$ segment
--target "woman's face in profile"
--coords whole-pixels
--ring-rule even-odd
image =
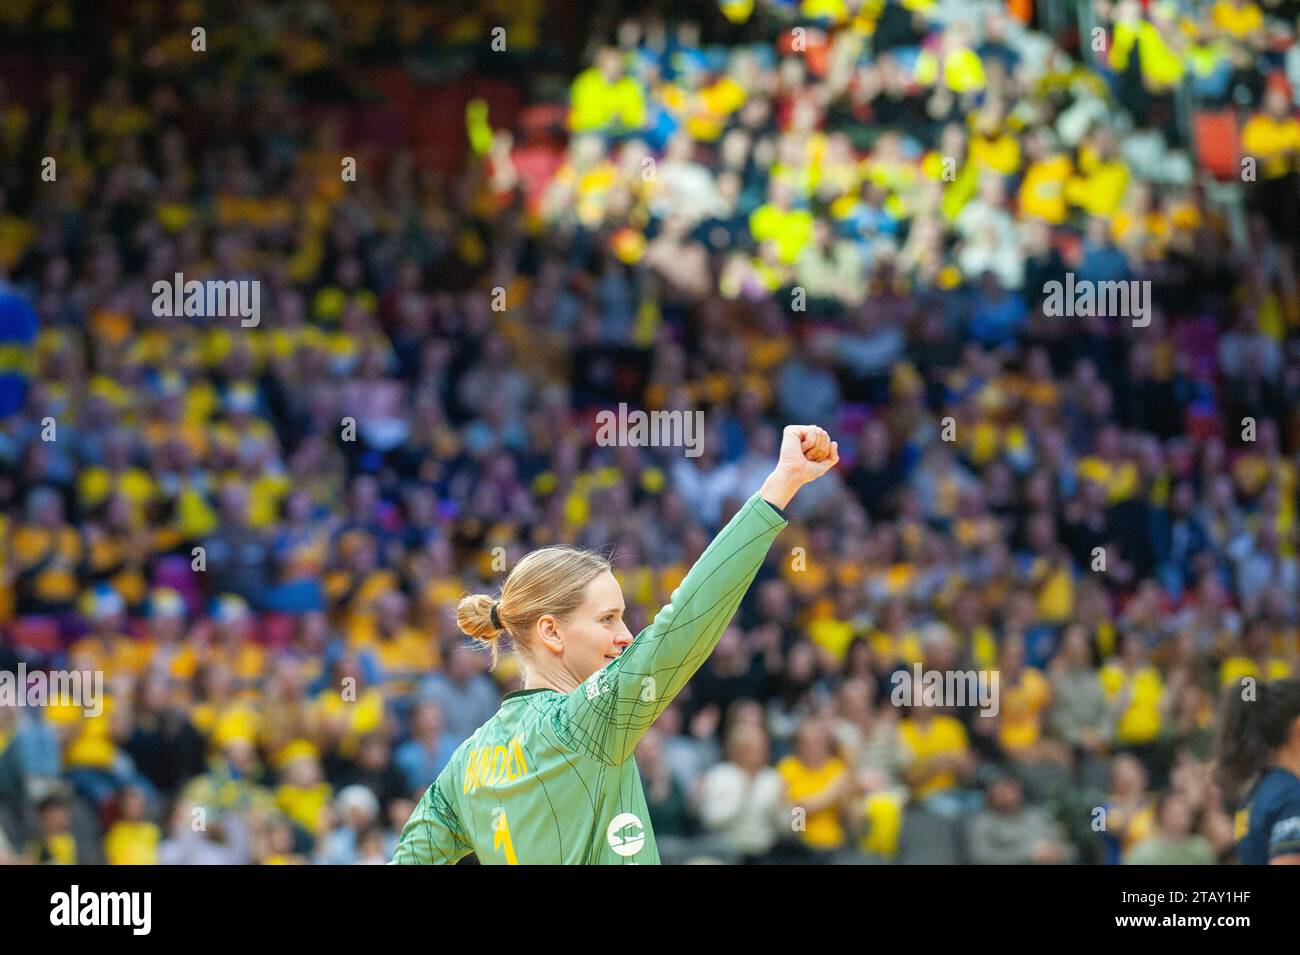
[[[624,620],[625,604],[620,585],[611,572],[605,571],[593,578],[588,585],[583,603],[563,620],[556,622],[556,630],[562,641],[561,657],[564,665],[580,682],[618,657],[633,638]]]

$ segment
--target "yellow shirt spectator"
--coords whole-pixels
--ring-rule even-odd
[[[725,129],[727,118],[743,106],[746,99],[745,89],[729,77],[724,77],[700,91],[697,101],[699,108],[687,119],[686,130],[696,141],[709,142],[717,140]]]
[[[75,642],[70,649],[70,656],[96,670],[103,670],[107,676],[126,674],[140,675],[149,664],[155,650],[155,644],[149,640],[137,639],[125,634],[118,634],[108,638],[93,636],[83,638]]]
[[[1040,740],[1042,714],[1049,702],[1051,695],[1049,682],[1041,672],[1034,668],[1025,668],[1016,683],[1002,686],[1001,695],[999,741],[1004,748],[1010,751],[1028,748]]]
[[[1119,209],[1129,182],[1129,171],[1121,160],[1102,160],[1093,149],[1086,147],[1080,151],[1079,173],[1068,181],[1066,187],[1066,199],[1072,205],[1082,209],[1089,214],[1108,218]]]
[[[248,521],[250,526],[259,529],[270,528],[279,520],[281,503],[292,487],[291,478],[286,474],[264,474],[260,475],[249,484],[249,496]]]
[[[881,630],[872,632],[869,638],[874,654],[881,660],[896,664],[911,664],[921,660],[922,652],[919,636],[915,630],[909,630],[897,635]]]
[[[1136,22],[1123,22],[1115,24],[1110,66],[1117,72],[1124,72],[1135,47],[1139,53],[1142,75],[1148,86],[1161,91],[1177,86],[1181,81],[1186,69],[1183,58],[1169,43],[1155,26],[1150,21],[1143,20]]]
[[[848,16],[848,6],[845,0],[802,0],[800,7],[800,16],[806,20],[825,19],[837,23],[843,22]]]
[[[922,159],[922,172],[927,178],[944,182],[944,188],[941,209],[946,220],[952,222],[978,191],[979,172],[973,163],[966,161],[957,166],[957,157],[946,157],[937,151],[931,151]],[[947,163],[950,158],[953,164]]]
[[[209,741],[212,752],[219,752],[230,742],[238,740],[256,742],[260,724],[259,715],[252,703],[233,701],[218,705],[207,703],[196,704],[191,711],[191,722]]]
[[[114,493],[121,494],[137,507],[148,501],[154,491],[153,481],[145,471],[137,468],[131,468],[115,474],[102,467],[88,467],[80,474],[78,482],[79,499],[84,508],[93,509]]]
[[[158,865],[158,850],[161,834],[158,826],[148,821],[135,821],[119,820],[109,829],[104,841],[105,861],[110,865]]]
[[[102,711],[97,715],[90,715],[80,706],[61,703],[47,706],[46,717],[51,723],[64,728],[65,741],[63,760],[65,769],[87,768],[107,770],[112,768],[117,756],[117,749],[113,738],[110,717],[114,707],[114,701],[106,696],[102,701]]]
[[[32,588],[37,598],[52,603],[70,603],[75,600],[78,590],[76,568],[82,554],[81,540],[75,528],[65,526],[55,529],[34,525],[22,525],[15,530],[11,545],[18,571],[36,571],[32,578]]]
[[[387,639],[381,638],[375,620],[360,615],[354,622],[349,643],[354,648],[372,652],[387,680],[399,675],[425,673],[437,667],[440,662],[436,645],[433,639],[414,627],[403,626]],[[399,679],[394,689],[409,688],[409,680]]]
[[[333,796],[333,790],[329,783],[321,782],[313,785],[299,786],[284,784],[276,790],[276,804],[279,809],[309,833],[318,834],[323,831],[325,820],[324,812]]]
[[[1278,178],[1296,169],[1296,154],[1300,149],[1300,122],[1289,116],[1280,122],[1267,115],[1260,114],[1249,120],[1242,133],[1242,144],[1244,151],[1256,158],[1260,166],[1260,174],[1265,178]]]
[[[918,56],[915,68],[915,81],[924,86],[933,85],[941,74],[944,85],[954,93],[961,94],[982,90],[986,83],[986,75],[982,61],[977,53],[968,47],[959,47],[943,56],[940,63],[940,56],[931,50],[925,50]]]
[[[751,214],[749,223],[751,233],[756,243],[775,242],[780,261],[785,264],[793,264],[812,240],[814,219],[811,212],[805,209],[782,209],[769,203],[759,207]]]
[[[1037,588],[1037,600],[1038,616],[1042,621],[1053,624],[1063,624],[1072,618],[1074,611],[1074,579],[1068,567],[1060,565],[1052,566],[1039,557],[1029,576]]]
[[[776,768],[787,783],[789,801],[796,804],[821,794],[838,783],[847,771],[846,764],[837,757],[831,757],[822,766],[812,769],[795,756],[791,755],[781,760]],[[805,821],[806,828],[801,834],[803,841],[809,846],[816,849],[836,849],[843,845],[845,834],[838,807],[832,804],[808,815]]]
[[[1068,211],[1065,195],[1067,182],[1072,174],[1072,164],[1068,156],[1059,155],[1032,163],[1027,170],[1019,192],[1020,210],[1024,215],[1040,219],[1054,225],[1059,225],[1067,219]]]
[[[747,22],[753,12],[754,0],[719,0],[719,8],[729,21],[736,24]]]
[[[900,790],[886,790],[869,794],[863,799],[862,808],[864,834],[858,843],[862,852],[890,859],[897,855],[907,794]]]
[[[1291,665],[1285,658],[1271,657],[1265,662],[1266,673],[1261,675],[1259,666],[1255,660],[1244,656],[1233,656],[1224,661],[1221,668],[1220,679],[1220,686],[1239,685],[1244,678],[1249,677],[1258,680],[1270,681],[1289,678],[1291,674]]]
[[[70,833],[53,833],[45,840],[33,842],[32,847],[33,854],[40,860],[60,865],[77,865],[77,851],[75,839]]]
[[[969,149],[969,161],[977,170],[990,171],[1004,176],[1014,174],[1021,166],[1021,152],[1019,143],[1016,138],[1004,132],[994,136],[972,136]]]
[[[1104,485],[1107,489],[1109,502],[1113,504],[1128,500],[1135,496],[1139,489],[1140,474],[1135,464],[1129,461],[1112,462],[1096,456],[1088,456],[1081,460],[1076,467],[1076,474],[1079,479],[1093,481]]]
[[[831,617],[815,620],[809,623],[806,629],[809,638],[829,655],[837,664],[843,661],[848,647],[856,635],[855,629],[851,623]]]
[[[346,700],[338,689],[328,689],[321,692],[314,702],[313,715],[316,719],[324,722],[340,732],[339,753],[348,758],[356,753],[360,738],[382,727],[385,713],[385,702],[382,694],[376,687],[370,687],[361,693],[354,702]]]
[[[992,669],[996,667],[996,663],[998,650],[996,638],[990,628],[980,625],[973,629],[965,642],[967,650],[974,665],[977,669]]]
[[[638,129],[645,125],[645,104],[643,92],[635,80],[626,76],[610,82],[598,68],[591,67],[578,75],[571,87],[570,128],[576,133],[600,131],[616,125],[629,129]]]
[[[1262,29],[1264,25],[1264,18],[1261,8],[1253,3],[1235,3],[1230,0],[1219,0],[1212,6],[1211,21],[1214,27],[1237,38],[1244,38]]]
[[[913,717],[904,718],[900,724],[900,738],[905,751],[913,762],[923,763],[938,757],[957,756],[967,751],[969,743],[966,729],[956,718],[942,714],[936,714],[925,727]],[[958,780],[954,771],[946,770],[932,775],[928,780],[914,787],[914,796],[919,799],[957,786]]]
[[[1109,663],[1101,668],[1100,677],[1107,696],[1113,700],[1125,689],[1129,694],[1128,704],[1120,717],[1116,730],[1116,738],[1120,743],[1139,744],[1153,741],[1159,734],[1161,727],[1160,705],[1164,690],[1163,677],[1154,666],[1144,666],[1131,675],[1117,663]]]

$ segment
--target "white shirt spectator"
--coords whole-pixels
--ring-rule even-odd
[[[745,855],[760,855],[771,850],[790,825],[790,815],[783,796],[783,780],[773,767],[765,767],[752,777],[731,762],[714,766],[704,777],[700,802],[700,816],[706,828],[723,836],[730,849]]]

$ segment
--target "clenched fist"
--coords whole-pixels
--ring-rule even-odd
[[[825,474],[839,462],[838,445],[823,428],[812,425],[791,425],[784,429],[777,465],[760,490],[761,496],[778,507],[784,508],[799,488]]]

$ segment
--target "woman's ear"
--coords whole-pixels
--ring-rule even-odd
[[[563,649],[563,638],[558,629],[558,622],[555,616],[550,614],[543,614],[536,623],[536,632],[538,640],[546,647],[556,653],[561,653]]]

